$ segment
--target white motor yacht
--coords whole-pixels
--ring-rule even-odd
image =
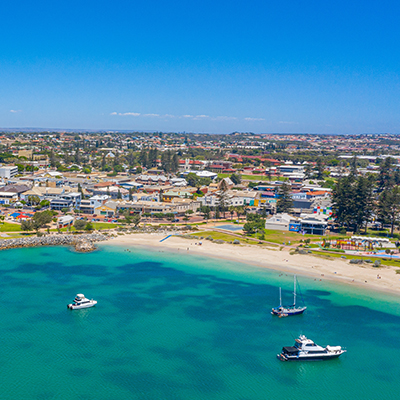
[[[282,361],[297,360],[324,360],[336,358],[347,351],[340,346],[330,346],[322,347],[316,344],[305,336],[301,334],[297,340],[296,338],[294,346],[284,347],[282,348],[282,352],[276,356]]]
[[[98,302],[92,299],[90,300],[86,298],[85,297],[83,294],[77,294],[72,304],[68,304],[67,308],[74,310],[75,309],[80,309],[92,307],[96,305],[97,303]]]

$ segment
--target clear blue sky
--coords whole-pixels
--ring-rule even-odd
[[[297,0],[197,1],[103,1],[99,0],[33,1],[14,0],[1,2],[0,65],[0,127],[25,127],[153,130],[228,133],[233,131],[337,133],[400,132],[400,3],[396,1],[301,1]]]

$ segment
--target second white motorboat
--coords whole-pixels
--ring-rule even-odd
[[[314,342],[303,335],[300,335],[298,339],[295,340],[295,345],[293,346],[283,347],[281,353],[276,356],[282,361],[297,360],[326,360],[330,359],[337,358],[341,355],[347,351],[340,346],[330,346],[322,347],[314,343]]]
[[[92,299],[90,300],[86,298],[83,294],[77,294],[73,302],[74,303],[68,304],[67,308],[74,310],[76,309],[80,309],[92,307],[96,305],[97,303],[98,302]]]

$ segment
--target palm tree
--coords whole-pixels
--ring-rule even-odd
[[[240,216],[245,214],[245,210],[244,206],[237,206],[236,208],[236,212],[238,220],[240,220]]]
[[[228,209],[229,213],[230,211],[231,216],[231,220],[232,222],[234,212],[236,211],[236,207],[232,206],[229,206]]]

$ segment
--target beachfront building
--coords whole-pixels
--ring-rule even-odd
[[[201,204],[199,201],[195,201],[188,199],[175,198],[172,202],[168,203],[164,202],[146,201],[140,200],[136,202],[132,201],[116,201],[116,206],[117,212],[126,210],[133,213],[148,213],[152,214],[161,213],[165,214],[168,213],[172,213],[178,215],[183,215],[189,210],[195,211],[199,208]]]
[[[66,215],[68,216],[62,216],[57,219],[57,228],[61,229],[70,226],[72,226],[74,222],[74,217],[72,216]]]
[[[300,223],[298,219],[286,213],[280,213],[274,215],[270,218],[266,220],[265,225],[265,229],[274,230],[291,231],[300,232]]]
[[[93,214],[95,213],[95,209],[99,207],[106,202],[109,198],[109,196],[105,195],[95,195],[97,196],[93,196],[89,199],[81,200],[80,206],[80,210],[82,213],[89,214]]]
[[[328,225],[325,218],[312,214],[307,216],[300,221],[301,225],[301,231],[306,234],[325,235]]]
[[[116,213],[117,206],[117,202],[113,201],[107,201],[106,203],[100,206],[95,208],[94,213],[97,215],[107,217],[113,217]]]
[[[78,208],[80,207],[80,202],[81,204],[82,197],[81,193],[77,192],[69,192],[71,193],[66,193],[59,197],[62,199],[73,202],[72,203],[72,207],[77,209]]]

